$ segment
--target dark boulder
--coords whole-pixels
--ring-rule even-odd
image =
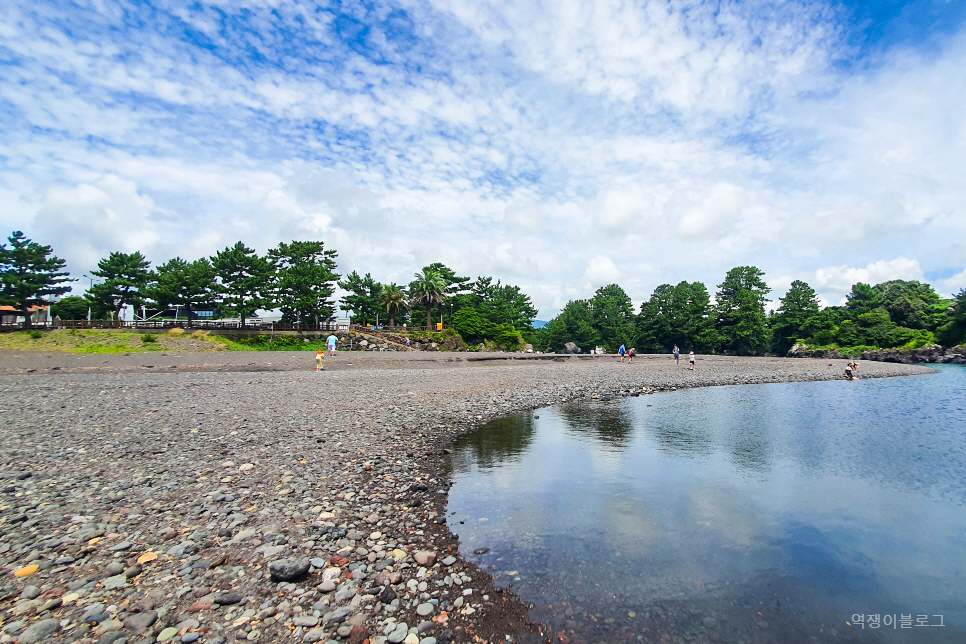
[[[307,575],[310,567],[309,559],[305,558],[303,559],[283,559],[271,562],[269,566],[270,573],[272,581],[294,581],[302,579]]]

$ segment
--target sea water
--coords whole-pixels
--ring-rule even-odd
[[[573,642],[645,641],[692,642],[966,642],[966,367],[944,366],[938,374],[899,378],[698,388],[610,401],[573,403],[498,420],[458,439],[452,456],[448,522],[460,538],[462,553],[532,606],[531,617]]]

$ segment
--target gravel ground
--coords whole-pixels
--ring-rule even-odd
[[[343,353],[326,361],[326,371],[314,372],[314,354],[279,352],[166,355],[89,355],[0,352],[0,410],[4,421],[0,463],[0,642],[287,642],[414,643],[506,641],[506,633],[533,639],[540,628],[526,622],[526,608],[462,558],[445,522],[447,482],[436,475],[443,451],[454,437],[494,417],[570,400],[641,394],[681,387],[840,378],[846,361],[769,358],[700,357],[694,373],[664,356],[639,356],[633,364],[618,364],[614,357],[512,356],[504,354]],[[928,367],[863,362],[861,377],[928,374]]]

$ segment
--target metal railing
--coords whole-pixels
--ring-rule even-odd
[[[418,331],[438,331],[435,325],[429,327],[425,326],[403,326],[397,325],[391,326],[387,325],[373,326],[354,324],[351,325],[351,330],[366,332],[386,332],[390,333],[397,332]],[[444,324],[443,329],[450,329],[454,327],[448,324]]]
[[[308,323],[284,323],[249,319],[243,325],[240,321],[168,320],[137,320],[131,321],[109,320],[62,320],[57,324],[46,328],[87,329],[169,329],[176,328],[202,330],[250,330],[316,332],[335,331],[347,331],[347,327],[336,322]],[[22,323],[14,325],[3,325],[22,329]],[[35,328],[45,328],[42,324],[35,324]]]

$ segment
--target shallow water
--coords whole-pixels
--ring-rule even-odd
[[[448,520],[466,555],[533,606],[532,617],[565,634],[570,641],[803,642],[966,642],[966,368],[944,366],[938,375],[884,379],[699,388],[606,402],[570,404],[501,419],[459,439],[452,454]],[[868,621],[878,615],[878,629]]]

